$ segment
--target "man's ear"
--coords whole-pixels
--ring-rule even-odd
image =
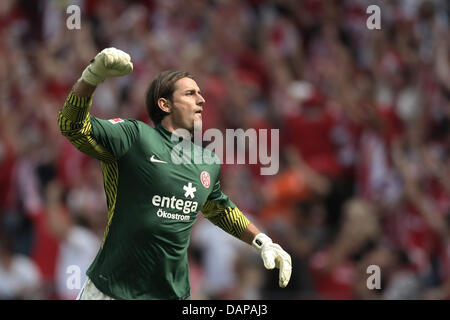
[[[170,101],[167,99],[163,98],[159,98],[157,102],[159,108],[165,112],[169,113],[171,112],[171,108]]]

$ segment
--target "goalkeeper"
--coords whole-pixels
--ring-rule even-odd
[[[279,268],[279,286],[284,287],[288,284],[291,274],[291,258],[282,248],[254,226],[221,190],[219,178],[221,164],[172,164],[171,152],[178,142],[171,139],[173,131],[181,127],[192,132],[195,121],[201,121],[204,100],[195,80],[189,73],[182,71],[166,71],[159,74],[152,82],[147,93],[146,104],[149,115],[155,125],[155,129],[138,120],[117,118],[108,120],[98,119],[89,113],[93,94],[97,86],[108,78],[127,75],[134,69],[129,54],[114,48],[107,48],[100,52],[84,70],[80,79],[76,82],[58,115],[58,124],[62,134],[80,151],[100,160],[108,209],[108,221],[100,250],[87,272],[88,279],[81,290],[78,299],[190,299],[190,287],[187,251],[192,227],[199,211],[215,225],[259,250],[265,267],[269,269]],[[204,153],[209,151],[193,144],[193,148],[200,148]]]

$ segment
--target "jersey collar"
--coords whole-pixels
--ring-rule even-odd
[[[177,135],[174,133],[173,133],[160,124],[157,124],[155,127],[156,130],[168,141],[174,144],[177,144],[183,140],[183,138],[182,137]],[[177,139],[171,138],[173,137],[173,136],[179,138]]]

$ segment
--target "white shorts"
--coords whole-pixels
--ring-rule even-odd
[[[80,291],[80,292],[77,297],[76,300],[115,300],[100,291],[88,277],[87,279]]]

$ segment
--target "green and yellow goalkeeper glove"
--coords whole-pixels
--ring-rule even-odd
[[[80,79],[94,86],[96,86],[104,81],[106,78],[122,76],[129,74],[134,69],[129,54],[121,50],[114,48],[106,48],[96,55],[96,56],[84,70]]]
[[[272,239],[263,233],[258,233],[252,242],[252,246],[256,248],[260,252],[266,269],[274,269],[275,267],[279,269],[279,286],[282,288],[286,287],[289,282],[291,276],[292,270],[292,264],[290,255],[285,251],[277,244],[273,243]]]

